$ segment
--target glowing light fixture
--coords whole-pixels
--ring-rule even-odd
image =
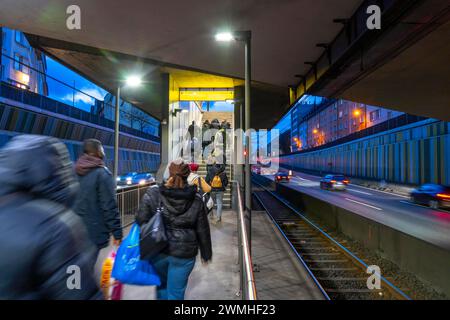
[[[228,32],[223,32],[216,34],[215,38],[217,40],[215,41],[225,42],[229,42],[234,40],[234,37],[232,33]]]
[[[125,81],[126,85],[132,87],[137,87],[141,85],[142,83],[142,78],[136,75],[130,75],[132,76],[128,76]]]
[[[356,117],[360,116],[361,113],[360,110],[356,109],[355,111],[354,109],[353,115]]]

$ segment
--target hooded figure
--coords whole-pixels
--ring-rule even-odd
[[[82,221],[70,210],[79,189],[66,146],[55,138],[43,136],[21,135],[13,138],[0,152],[0,299],[88,299],[101,297],[92,275],[92,267],[95,261],[95,250],[88,237]],[[77,272],[81,280],[76,281]],[[74,279],[68,279],[72,274]]]
[[[158,299],[183,299],[189,276],[195,264],[195,260],[199,250],[203,262],[208,262],[212,257],[212,250],[209,224],[206,211],[201,197],[197,192],[197,187],[188,185],[187,180],[190,173],[190,167],[181,160],[176,160],[171,163],[169,167],[170,176],[166,183],[158,188],[149,188],[143,198],[136,219],[139,225],[149,221],[156,212],[156,208],[162,205],[164,222],[168,239],[168,246],[156,257],[151,260],[161,278],[162,285],[158,288]]]

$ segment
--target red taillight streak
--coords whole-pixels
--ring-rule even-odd
[[[437,197],[446,199],[450,199],[450,195],[446,194],[437,194]]]

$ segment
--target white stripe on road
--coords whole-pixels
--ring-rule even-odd
[[[352,202],[362,205],[375,209],[381,211],[384,209],[380,208],[379,208],[365,203],[354,200],[353,199],[345,198],[347,200],[351,202]]]
[[[401,200],[399,202],[413,206],[419,207],[427,209],[441,212],[449,214],[448,213],[450,212],[444,209],[434,209],[426,205],[418,204],[419,203],[414,203],[410,201],[405,201]]]
[[[303,178],[299,176],[295,176],[295,178],[297,178],[303,181],[311,181],[311,180]]]
[[[371,195],[373,194],[369,193],[353,189],[349,188],[346,189],[349,191],[355,192],[367,195]]]
[[[394,196],[399,196],[397,197],[408,198],[409,200],[409,196],[402,195],[395,193],[375,189],[366,187],[364,186],[353,184],[352,185],[352,186],[360,188],[365,188],[363,189],[371,190],[377,192],[385,193]]]

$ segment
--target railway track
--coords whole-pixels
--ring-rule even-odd
[[[367,271],[367,265],[360,259],[300,213],[285,200],[273,192],[255,182],[253,193],[256,200],[268,214],[285,238],[326,298],[332,300],[406,300],[410,298],[386,279],[381,277],[381,289],[368,289],[367,280],[370,275]]]

